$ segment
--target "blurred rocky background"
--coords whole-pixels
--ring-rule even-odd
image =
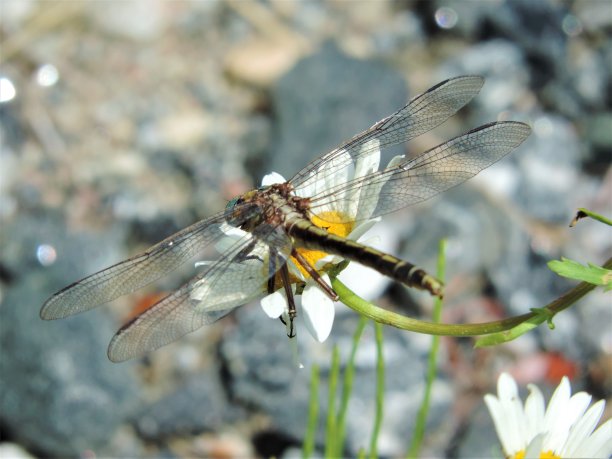
[[[258,185],[264,173],[274,170],[288,177],[316,157],[404,105],[409,98],[450,76],[479,73],[488,79],[480,95],[449,122],[406,146],[411,155],[485,122],[501,119],[523,120],[534,128],[529,140],[506,159],[454,191],[384,219],[375,229],[384,248],[433,271],[438,239],[449,238],[447,290],[444,321],[455,323],[494,320],[544,305],[576,284],[552,275],[545,262],[561,256],[602,264],[611,251],[610,231],[601,224],[585,220],[572,230],[567,226],[578,206],[611,215],[612,81],[612,5],[608,0],[570,1],[278,1],[119,1],[89,2],[2,0],[0,7],[0,456],[5,457],[239,457],[258,456],[296,457],[305,433],[310,366],[317,362],[322,368],[324,395],[332,346],[338,345],[345,363],[358,317],[340,304],[331,338],[322,345],[300,332],[297,353],[306,368],[298,370],[282,325],[265,317],[256,303],[142,359],[115,365],[106,360],[106,344],[122,323],[185,279],[174,277],[86,314],[57,322],[42,322],[37,314],[46,297],[75,280],[136,253],[176,231],[223,208],[228,199]],[[596,292],[556,318],[554,332],[545,327],[498,348],[474,350],[470,339],[444,339],[423,457],[489,457],[499,447],[481,395],[492,391],[499,371],[510,371],[521,383],[532,382],[551,388],[567,373],[576,389],[586,389],[599,398],[609,397],[612,377],[612,314],[609,296]],[[430,337],[384,328],[387,373],[385,417],[379,447],[381,456],[401,456],[409,444],[423,387],[425,362]],[[350,405],[346,455],[368,447],[374,413],[375,359],[373,328],[367,328],[358,353],[355,393]],[[379,279],[364,294],[381,306],[427,319],[432,299]],[[348,286],[364,284],[361,271],[346,276]],[[322,396],[320,412],[322,425],[327,410]]]

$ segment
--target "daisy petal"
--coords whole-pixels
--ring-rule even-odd
[[[585,412],[591,400],[591,396],[584,392],[580,392],[569,398],[562,413],[554,419],[554,421],[549,425],[550,429],[549,434],[544,444],[545,450],[551,450],[557,453],[561,452],[568,438],[569,433],[572,426]]]
[[[543,428],[548,434],[544,441],[543,447],[546,450],[557,451],[560,446],[558,442],[562,437],[563,428],[562,426],[565,422],[565,414],[569,404],[571,393],[571,388],[567,377],[563,377],[561,382],[554,392],[550,400],[544,416],[544,424]]]
[[[612,455],[612,419],[609,419],[596,430],[589,438],[586,444],[581,450],[580,452],[583,457],[589,457],[607,459]]]
[[[580,450],[580,446],[585,443],[595,428],[600,419],[605,407],[605,400],[600,400],[588,409],[588,411],[578,421],[573,427],[564,447],[560,452],[560,455],[565,458],[580,457],[584,457],[584,452]]]
[[[318,286],[311,284],[307,284],[302,294],[302,308],[304,315],[305,324],[312,336],[320,342],[325,341],[329,335],[332,327],[335,313],[334,305],[332,301]]]
[[[531,441],[534,436],[539,432],[544,432],[544,422],[545,402],[542,393],[538,387],[530,383],[528,386],[530,393],[525,403],[525,413],[527,425],[528,441]]]
[[[507,420],[503,409],[499,400],[494,396],[490,394],[486,394],[483,398],[493,420],[495,429],[505,455],[511,454],[515,449],[507,435]]]
[[[261,299],[261,305],[264,311],[270,318],[277,319],[286,311],[288,307],[286,298],[284,294],[279,290]]]
[[[533,438],[526,447],[525,452],[524,459],[539,459],[541,456],[542,446],[545,435],[544,433],[540,433]]]
[[[530,392],[523,409],[518,394],[516,384],[512,377],[504,373],[498,379],[498,398],[488,394],[483,397],[493,419],[496,430],[506,456],[514,458],[595,458],[609,459],[612,452],[612,421],[609,420],[593,432],[605,409],[605,403],[602,399],[587,410],[592,398],[590,394],[581,391],[571,396],[571,388],[568,378],[564,377],[554,392],[546,410],[544,410],[545,403],[541,391],[534,385],[528,385]],[[518,409],[515,402],[519,404]]]
[[[404,161],[405,161],[405,156],[403,155],[399,155],[394,157],[388,162],[387,169],[389,169],[395,167]]]
[[[348,234],[347,238],[355,241],[358,240],[366,233],[376,224],[382,220],[378,217],[373,219],[369,219],[363,222],[358,225]]]
[[[280,174],[275,172],[271,172],[273,173],[268,174],[263,177],[262,182],[261,181],[262,186],[269,186],[275,184],[281,184],[286,182],[286,179]]]

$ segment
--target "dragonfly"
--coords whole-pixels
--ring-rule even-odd
[[[73,283],[54,294],[44,304],[40,313],[42,320],[58,319],[83,312],[137,290],[169,273],[212,247],[217,247],[220,253],[216,259],[196,263],[197,273],[186,283],[121,327],[109,343],[108,356],[111,361],[118,362],[145,354],[220,319],[239,306],[266,295],[282,291],[287,300],[290,337],[296,312],[294,287],[307,279],[334,301],[339,299],[324,275],[329,265],[321,266],[326,256],[334,256],[372,268],[396,281],[440,297],[444,294],[442,282],[413,264],[350,239],[346,236],[358,224],[422,201],[460,184],[499,160],[522,143],[530,133],[529,125],[514,121],[491,122],[449,140],[414,157],[397,156],[379,170],[380,151],[406,142],[442,124],[475,97],[485,82],[483,77],[467,75],[445,80],[409,101],[405,106],[309,164],[288,181],[268,184],[231,200],[223,211],[181,230],[141,253]]]

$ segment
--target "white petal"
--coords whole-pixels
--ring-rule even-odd
[[[590,403],[591,396],[585,392],[581,392],[570,397],[571,389],[569,381],[565,376],[551,398],[545,417],[546,430],[548,434],[544,441],[543,448],[559,454],[568,438],[570,428],[584,412]]]
[[[529,442],[538,434],[544,432],[544,422],[545,402],[541,391],[536,385],[530,384],[528,386],[530,393],[525,403],[525,414],[528,434],[527,439]]]
[[[320,342],[325,341],[330,334],[333,323],[335,311],[333,302],[319,287],[310,283],[306,285],[302,294],[302,310],[304,314],[305,324],[312,336]]]
[[[304,275],[297,266],[295,262],[291,259],[289,259],[287,264],[290,274],[302,281],[306,280],[305,279]]]
[[[543,445],[545,449],[555,451],[555,447],[559,448],[562,446],[557,443],[560,429],[559,425],[566,413],[571,393],[571,387],[567,378],[563,377],[561,382],[555,390],[548,404],[544,418],[544,430],[548,432]]]
[[[265,294],[264,284],[266,280],[263,276],[261,261],[248,259],[241,263],[228,263],[222,272],[218,273],[213,278],[206,276],[196,281],[190,293],[190,298],[199,302],[192,306],[197,310],[203,312],[221,311],[236,307]]]
[[[360,155],[355,162],[355,170],[352,179],[358,179],[374,172],[378,170],[380,159],[380,143],[378,139],[371,139],[361,147]],[[346,208],[343,209],[350,217],[362,219],[364,217],[360,215],[360,209],[362,206],[361,199],[363,187],[355,188],[349,193],[345,194],[346,204]]]
[[[221,231],[226,235],[218,241],[215,245],[215,249],[219,252],[223,252],[233,246],[235,243],[246,235],[251,234],[246,232],[239,228],[234,227],[230,225],[225,224],[220,227]]]
[[[381,190],[385,184],[387,180],[375,180],[363,185],[360,190],[358,206],[355,216],[355,220],[362,220],[371,218],[378,204]]]
[[[585,445],[588,438],[595,428],[600,419],[605,407],[605,400],[600,400],[591,407],[578,421],[572,428],[569,436],[564,447],[560,452],[560,455],[565,458],[581,457],[585,457],[580,446]]]
[[[347,238],[352,240],[357,241],[366,233],[377,223],[381,221],[381,217],[376,217],[378,218],[370,219],[366,220],[356,226],[347,236]]]
[[[580,453],[584,457],[591,457],[596,458],[609,459],[612,454],[612,419],[609,419],[596,430],[590,437],[586,443],[581,449]]]
[[[355,214],[350,210],[353,201],[352,196],[346,193],[341,186],[351,180],[354,176],[355,165],[351,159],[349,153],[345,151],[334,163],[326,167],[336,168],[335,172],[331,174],[327,173],[323,176],[322,180],[318,181],[319,188],[317,192],[340,189],[335,194],[335,198],[334,202],[330,202],[330,206],[322,206],[320,211],[328,210],[340,212],[353,218]]]
[[[354,178],[360,178],[378,170],[380,162],[380,142],[378,139],[374,138],[364,144],[361,149],[362,153],[369,149],[370,151],[359,156],[355,165],[355,169]]]
[[[499,378],[498,383],[498,396],[507,421],[507,430],[506,434],[509,447],[513,449],[509,450],[514,453],[525,448],[527,441],[527,436],[523,408],[521,401],[518,394],[518,388],[514,379],[508,373],[502,373]]]
[[[286,296],[283,294],[285,293],[279,290],[261,299],[261,305],[265,313],[271,318],[276,319],[280,317],[288,308]]]
[[[241,229],[224,222],[224,223],[220,225],[219,229],[227,236],[236,239],[236,240],[242,237],[246,234],[250,234],[245,231]]]
[[[268,174],[263,177],[262,182],[261,181],[262,186],[269,186],[275,184],[281,184],[286,182],[286,179],[280,174],[275,172],[271,172],[273,173]]]
[[[225,237],[221,239],[215,244],[215,249],[220,253],[230,249],[237,241],[238,239],[234,237]]]
[[[509,374],[504,372],[499,375],[497,387],[498,394],[499,400],[518,398],[518,388],[514,379]]]
[[[334,159],[321,164],[320,168],[316,169],[309,179],[303,184],[295,190],[295,194],[301,197],[313,197],[334,187],[345,183],[353,176],[354,166],[353,160],[346,150],[340,150],[334,153],[338,155]],[[335,210],[340,211],[345,209],[338,209],[334,202],[329,205],[324,205],[317,208],[318,213]],[[336,197],[343,203],[344,198],[344,193]],[[323,174],[319,174],[321,167],[325,169]]]
[[[508,435],[509,430],[508,421],[500,402],[496,397],[490,394],[485,394],[484,400],[493,420],[495,429],[505,455],[508,456],[512,455],[518,451],[515,445],[513,445],[511,440]]]
[[[387,166],[387,170],[388,169],[395,167],[405,160],[405,156],[403,155],[400,155],[396,156],[390,160]]]
[[[336,264],[340,263],[343,259],[342,257],[336,255],[328,254],[316,261],[314,266],[317,271],[320,271],[325,265],[330,264]]]
[[[525,454],[524,459],[539,459],[542,451],[542,446],[545,435],[544,433],[540,433],[534,437],[529,443],[525,449]]]
[[[591,401],[591,396],[585,392],[580,392],[571,397],[562,416],[554,425],[553,430],[549,432],[548,445],[551,445],[549,449],[560,455],[564,448],[570,434],[570,430],[575,423],[581,418]],[[546,443],[544,446],[547,447]]]

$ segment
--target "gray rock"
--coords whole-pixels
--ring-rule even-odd
[[[130,414],[137,400],[135,380],[130,364],[116,365],[107,360],[105,349],[117,326],[104,311],[93,311],[83,315],[55,322],[44,322],[39,317],[39,309],[49,293],[75,280],[74,270],[91,263],[92,247],[109,242],[107,237],[97,239],[75,236],[65,248],[55,239],[62,230],[51,221],[22,218],[9,228],[11,250],[6,251],[4,261],[12,273],[11,282],[2,301],[2,320],[0,324],[0,340],[2,347],[0,358],[0,420],[10,436],[25,446],[46,456],[80,455],[84,450],[101,448]],[[74,264],[64,262],[42,269],[35,259],[37,242],[45,241],[55,246],[62,257],[70,258]]]
[[[532,2],[528,0],[519,0],[500,4],[495,10],[490,11],[487,22],[491,29],[493,35],[507,38],[517,44],[526,55],[531,66],[533,81],[536,87],[540,87],[563,70],[563,65],[565,61],[567,38],[561,27],[563,17],[566,12],[563,4],[547,1]]]
[[[177,385],[171,393],[167,394],[143,410],[136,420],[137,429],[142,438],[154,440],[175,436],[196,434],[207,431],[217,431],[230,420],[232,411],[228,405],[225,394],[216,378],[217,372],[212,370],[203,373],[193,374],[183,384]],[[233,417],[235,418],[238,413],[236,412]]]
[[[474,118],[471,124],[475,125],[496,120],[501,111],[511,110],[516,102],[516,98],[525,90],[529,80],[529,76],[525,66],[525,56],[522,50],[514,43],[501,39],[496,39],[473,45],[464,51],[449,59],[442,65],[437,73],[438,80],[458,75],[471,74],[481,75],[486,79],[485,84],[480,92],[468,106],[468,111]]]
[[[100,311],[54,323],[44,323],[38,316],[39,307],[44,299],[39,287],[45,284],[44,274],[35,273],[17,287],[9,289],[5,298],[0,336],[3,350],[0,360],[0,416],[10,434],[32,449],[53,456],[78,454],[85,450],[104,446],[117,427],[125,421],[137,399],[135,383],[129,365],[114,365],[107,359],[104,351],[116,327],[108,317]]]
[[[521,182],[517,195],[521,207],[533,216],[548,222],[565,223],[573,211],[572,196],[575,192],[579,179],[578,169],[581,149],[573,125],[560,117],[547,114],[541,114],[534,123],[534,132],[522,147],[523,154],[516,155],[520,169]]]

